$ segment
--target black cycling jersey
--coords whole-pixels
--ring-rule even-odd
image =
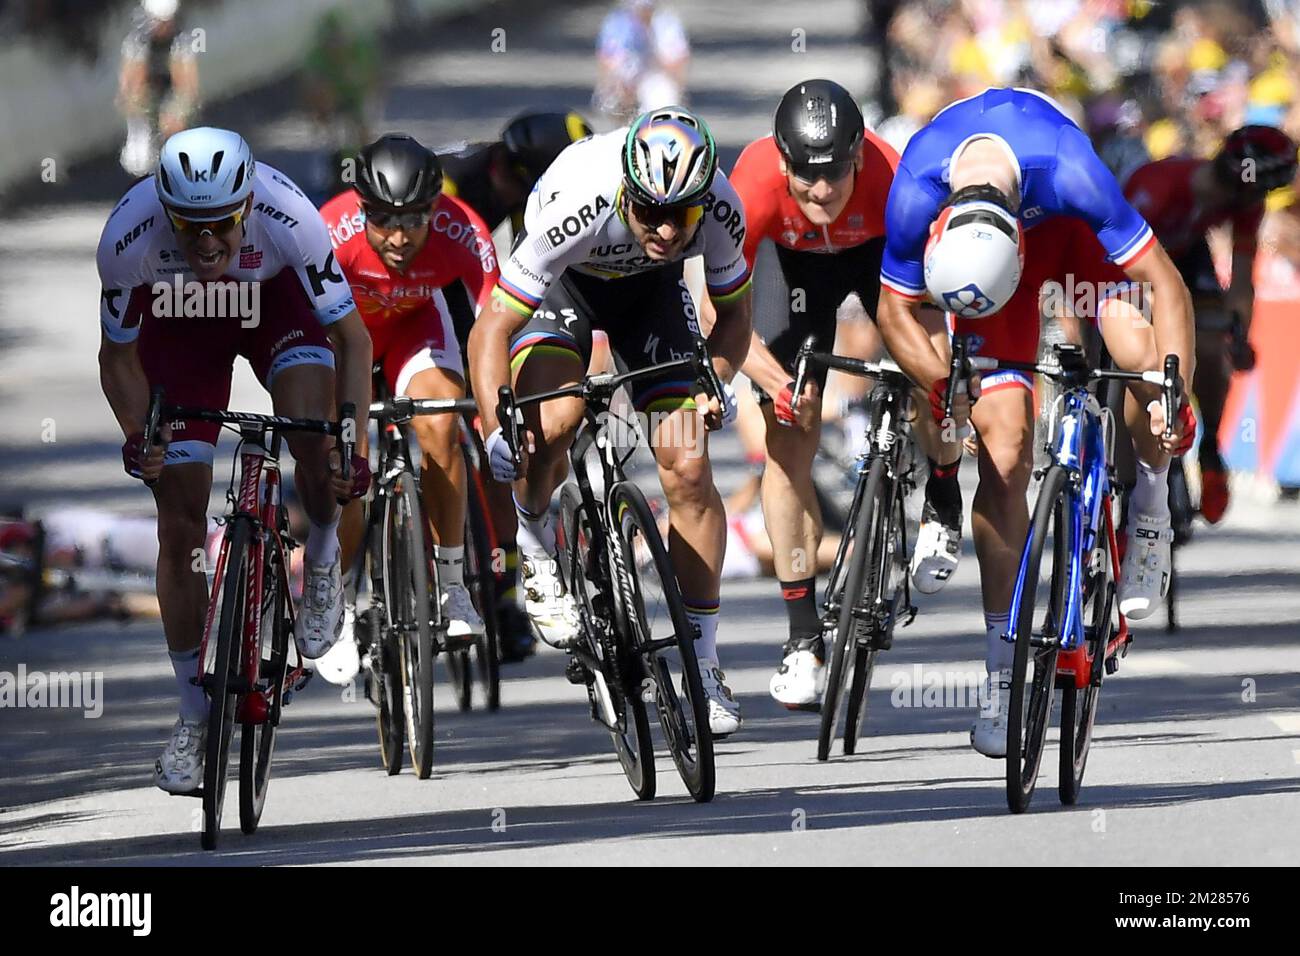
[[[522,221],[524,208],[522,203],[514,210],[501,203],[491,185],[490,170],[495,154],[504,149],[503,143],[474,143],[460,151],[439,156],[444,172],[444,192],[467,203],[494,232],[508,218],[517,231]]]

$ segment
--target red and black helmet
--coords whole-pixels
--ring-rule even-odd
[[[1215,168],[1221,181],[1228,186],[1253,192],[1266,192],[1289,185],[1297,174],[1297,147],[1288,135],[1278,128],[1264,125],[1246,125],[1229,134],[1215,160]]]

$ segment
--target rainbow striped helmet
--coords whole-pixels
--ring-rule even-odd
[[[689,205],[700,202],[711,187],[718,164],[715,141],[703,120],[684,108],[672,106],[653,110],[642,115],[629,127],[622,155],[624,188],[631,199],[639,204],[656,206]]]

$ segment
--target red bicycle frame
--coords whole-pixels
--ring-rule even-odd
[[[276,691],[275,686],[259,687],[264,622],[271,620],[264,614],[265,582],[265,549],[268,545],[277,551],[278,584],[285,599],[291,626],[295,613],[289,590],[287,557],[279,531],[281,476],[279,464],[261,445],[246,440],[240,451],[240,488],[235,509],[228,515],[209,600],[199,655],[198,678],[201,683],[221,589],[224,582],[233,524],[239,521],[250,522],[254,533],[249,536],[244,617],[239,658],[242,690],[239,700],[236,719],[241,723],[260,724],[268,719]],[[281,691],[291,688],[302,676],[304,670],[301,658],[293,670],[287,670]],[[259,504],[259,486],[264,488]]]

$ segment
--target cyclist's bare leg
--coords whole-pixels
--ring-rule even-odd
[[[159,609],[169,650],[177,653],[196,650],[201,641],[208,601],[208,589],[203,557],[207,528],[207,510],[212,482],[212,467],[203,463],[167,465],[153,489],[157,507],[159,551],[156,582]]]
[[[651,440],[661,483],[669,508],[668,552],[679,583],[690,582],[682,591],[688,601],[716,602],[720,589],[720,577],[726,542],[726,518],[722,499],[715,485],[708,450],[708,437],[702,419],[693,407],[677,409],[655,421]]]
[[[285,441],[296,463],[295,480],[305,510],[312,523],[319,526],[333,525],[338,516],[339,510],[330,484],[329,455],[334,446],[334,439],[328,436],[288,432]],[[338,415],[334,405],[334,370],[322,365],[297,365],[281,370],[272,381],[271,392],[275,413],[282,416],[332,420]],[[364,419],[358,412],[358,433]]]
[[[460,416],[451,414],[415,416],[411,423],[424,454],[421,475],[421,488],[425,508],[432,530],[434,544],[449,547],[458,547],[464,544],[466,497],[466,478],[464,460],[459,444]],[[458,399],[464,397],[464,385],[460,377],[440,368],[431,368],[415,374],[404,392],[414,399]]]
[[[982,395],[972,409],[971,419],[980,436],[979,455],[979,485],[972,504],[971,522],[976,553],[980,568],[983,602],[986,613],[1002,614],[1009,608],[1021,551],[1028,531],[1029,519],[1026,497],[1032,466],[1033,411],[1031,393],[1024,388],[1012,387]]]
[[[919,445],[928,458],[942,465],[949,465],[959,460],[963,450],[961,441],[957,436],[957,427],[941,429],[935,421],[930,411],[929,397],[927,389],[918,387],[913,390],[913,404],[916,411],[913,422],[913,431]],[[945,316],[938,310],[927,306],[919,310],[918,319],[926,329],[935,350],[943,359],[948,360],[952,354]]]
[[[822,518],[812,479],[812,463],[817,450],[821,432],[820,395],[814,402],[814,417],[808,429],[797,426],[785,426],[777,422],[771,402],[761,406],[765,427],[767,459],[762,478],[761,499],[764,520],[773,549],[773,562],[780,581],[798,581],[815,575],[817,550],[822,536]]]
[[[555,490],[563,481],[568,471],[567,453],[583,417],[584,405],[580,398],[562,398],[524,408],[524,428],[534,435],[535,448],[527,457],[527,474],[514,483],[514,493],[520,505],[536,514],[545,514]],[[581,362],[568,356],[552,355],[526,360],[515,377],[514,391],[521,396],[574,384],[583,380],[584,368]]]

